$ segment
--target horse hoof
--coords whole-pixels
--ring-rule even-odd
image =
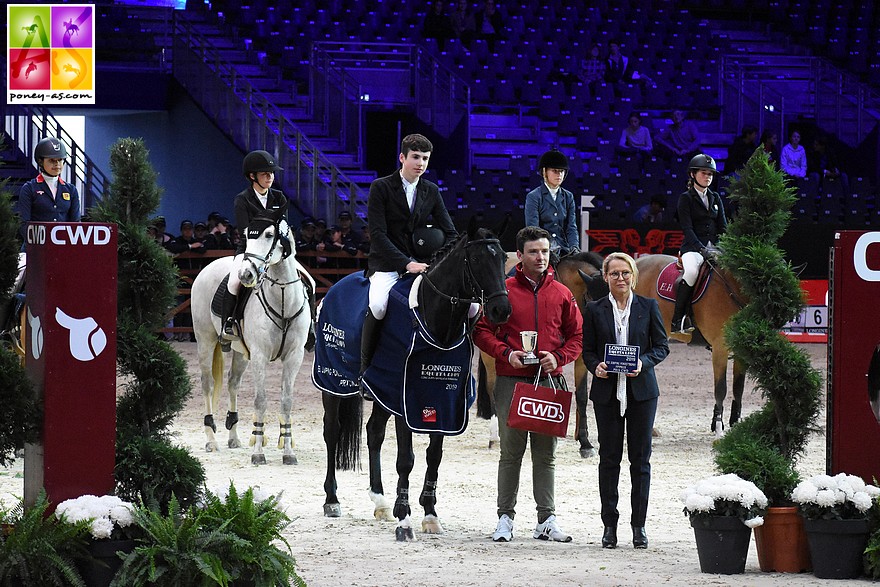
[[[297,465],[298,461],[296,456],[291,454],[292,455],[283,455],[282,461],[284,465]]]
[[[387,506],[383,506],[381,507],[376,507],[374,510],[374,517],[377,521],[390,522],[397,521],[397,518],[393,515],[391,507]]]
[[[265,455],[261,453],[262,454],[253,454],[251,457],[251,461],[253,465],[265,465],[267,461]]]
[[[594,447],[580,447],[579,451],[581,458],[586,459],[594,458],[598,454]]]
[[[401,542],[414,541],[415,537],[411,527],[404,527],[398,526],[395,531],[396,541]]]
[[[237,439],[229,439],[227,443],[228,447],[232,449],[241,448],[241,442]]]
[[[440,522],[438,517],[434,515],[426,515],[422,521],[422,532],[428,534],[442,534],[444,530]]]
[[[337,518],[341,517],[342,513],[341,506],[339,503],[331,504],[326,503],[323,505],[324,517]]]
[[[206,452],[218,452],[219,448],[216,442],[207,442],[205,448]]]

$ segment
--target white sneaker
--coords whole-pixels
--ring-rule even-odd
[[[572,537],[564,533],[557,524],[555,515],[551,515],[542,523],[537,524],[533,536],[535,539],[548,540],[567,543],[572,541]]]
[[[507,514],[503,514],[499,519],[496,529],[492,536],[493,541],[498,542],[510,542],[513,537],[513,521]]]

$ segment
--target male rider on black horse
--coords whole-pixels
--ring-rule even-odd
[[[276,164],[275,158],[265,150],[256,150],[247,154],[243,161],[243,173],[251,185],[234,198],[234,215],[238,229],[243,236],[236,250],[227,285],[227,291],[223,301],[221,321],[222,327],[222,337],[226,343],[240,338],[236,314],[240,285],[239,274],[247,242],[247,227],[256,218],[262,216],[267,217],[281,215],[286,226],[287,212],[289,201],[282,191],[272,188],[276,172],[283,169]],[[312,351],[315,343],[314,328],[315,309],[314,294],[314,285],[306,270],[297,262],[297,269],[304,278],[311,307],[312,317],[308,338],[305,345],[306,350]]]
[[[457,233],[440,194],[437,185],[421,177],[426,170],[433,147],[431,142],[421,134],[410,134],[402,140],[399,158],[401,168],[390,175],[373,181],[370,188],[368,203],[368,221],[371,243],[367,274],[370,281],[368,310],[364,319],[361,343],[361,374],[370,365],[381,333],[381,321],[385,318],[390,290],[404,273],[416,274],[426,271],[431,254],[456,238]],[[430,218],[433,226],[426,229]]]
[[[691,159],[689,166],[688,190],[679,197],[677,212],[684,239],[680,252],[683,275],[678,287],[670,335],[687,335],[694,330],[689,314],[693,290],[697,280],[701,266],[705,259],[712,256],[711,248],[716,244],[719,237],[726,230],[727,222],[722,201],[718,193],[709,188],[717,171],[715,161],[710,155],[700,154]]]

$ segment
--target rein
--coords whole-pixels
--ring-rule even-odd
[[[276,232],[269,252],[266,256],[245,252],[244,260],[250,263],[257,276],[257,281],[253,287],[257,290],[256,295],[266,315],[270,320],[282,333],[282,338],[277,353],[270,361],[274,361],[279,358],[284,348],[288,331],[291,324],[305,309],[309,300],[304,290],[303,302],[298,310],[291,316],[285,317],[284,313],[285,305],[285,290],[287,286],[302,282],[302,276],[297,272],[297,278],[287,281],[281,281],[269,276],[268,269],[273,265],[272,260],[278,243],[281,237],[279,227],[276,222]],[[280,288],[281,298],[280,311],[275,309],[270,303],[262,286],[265,279],[272,285]],[[253,259],[257,259],[262,264],[259,268]]]
[[[475,276],[467,254],[464,259],[468,281],[472,295],[479,287],[480,293],[480,298],[463,298],[455,296],[451,296],[442,291],[431,281],[427,272],[422,273],[423,281],[427,283],[435,293],[454,307],[462,303],[466,304],[477,303],[481,305],[498,297],[505,296],[506,298],[508,294],[505,288],[486,297]],[[465,249],[473,245],[496,244],[500,247],[500,241],[497,239],[479,239],[467,242],[464,246]]]
[[[744,308],[746,304],[738,297],[733,287],[726,278],[717,263],[714,261],[707,259],[706,262],[709,266],[712,272],[714,272],[724,286],[730,298],[740,309]]]

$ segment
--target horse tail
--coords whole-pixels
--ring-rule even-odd
[[[482,354],[480,354],[478,361],[477,401],[477,417],[488,420],[494,415],[493,405],[489,395],[486,381],[487,377],[486,367],[483,361]]]
[[[214,347],[212,360],[213,396],[213,406],[217,406],[219,401],[220,394],[222,390],[223,380],[224,362],[222,350],[218,341]]]
[[[363,399],[357,394],[341,398],[339,405],[339,435],[336,447],[336,467],[341,470],[357,470],[360,466],[360,455],[361,433],[363,426]]]

